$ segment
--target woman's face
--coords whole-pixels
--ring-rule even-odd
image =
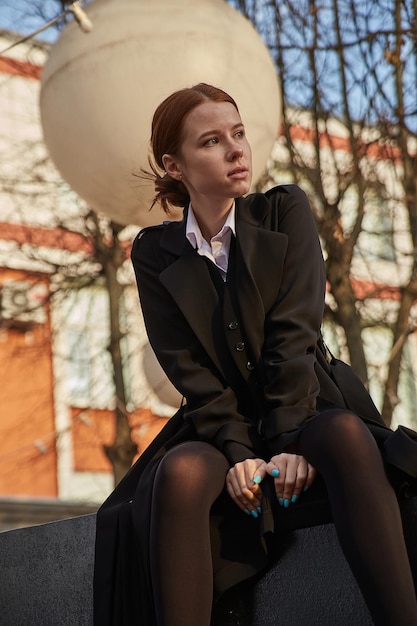
[[[164,155],[163,159],[166,170],[172,177],[183,182],[189,193],[193,208],[218,200],[228,200],[247,194],[250,188],[252,173],[251,151],[239,113],[231,103],[208,101],[198,106],[189,113],[184,122],[180,152],[178,156]]]

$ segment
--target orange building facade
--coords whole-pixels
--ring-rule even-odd
[[[8,317],[13,304],[13,298],[26,297],[28,284],[44,287],[40,293],[48,293],[48,279],[42,276],[29,274],[25,272],[0,269],[0,291],[2,306],[2,313],[8,316],[0,318],[0,405],[1,409],[0,430],[0,494],[5,495],[40,496],[57,496],[57,458],[54,431],[53,375],[52,366],[50,322],[47,303],[43,303],[44,319],[40,322],[19,319]]]

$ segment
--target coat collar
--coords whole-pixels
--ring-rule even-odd
[[[248,225],[257,226],[261,225],[265,220],[267,216],[269,207],[269,202],[263,194],[254,194],[247,197],[236,198],[235,212],[236,218],[236,229],[238,230],[239,224],[243,223]],[[180,221],[169,222],[161,239],[161,247],[167,251],[179,257],[186,252],[187,247],[187,240],[185,236],[185,227],[189,210],[185,207],[183,219]]]

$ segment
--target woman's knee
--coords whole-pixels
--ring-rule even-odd
[[[362,420],[355,414],[350,411],[343,410],[331,412],[329,419],[329,429],[332,433],[341,437],[345,437],[349,440],[366,436],[367,438],[370,433],[368,429]]]
[[[159,491],[170,493],[174,490],[177,494],[186,494],[190,497],[198,498],[203,496],[214,482],[213,488],[216,492],[223,487],[227,470],[227,463],[225,457],[217,450],[209,444],[202,442],[186,442],[172,449],[161,459],[155,479],[155,484]]]
[[[376,443],[365,423],[355,414],[347,410],[341,409],[327,411],[316,417],[311,422],[304,430],[300,442],[302,447],[314,448],[316,452],[330,454],[334,453],[339,454],[343,451],[352,455],[359,454],[363,454],[364,450],[376,448]]]

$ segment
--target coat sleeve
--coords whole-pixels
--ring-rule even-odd
[[[303,191],[294,185],[284,187],[285,193],[272,193],[270,197],[272,208],[278,215],[278,230],[289,237],[279,294],[265,321],[265,339],[262,354],[265,376],[264,396],[265,411],[260,430],[267,441],[271,454],[282,452],[285,446],[296,441],[298,428],[310,417],[316,415],[316,400],[319,390],[319,383],[315,372],[316,346],[323,316],[325,289],[325,275],[323,258],[317,231],[308,200]]]
[[[231,465],[246,458],[252,458],[256,456],[253,449],[258,436],[253,426],[248,423],[238,411],[236,397],[201,345],[184,316],[171,296],[159,280],[159,275],[167,264],[159,246],[159,231],[150,229],[139,234],[132,247],[132,257],[146,329],[150,343],[164,371],[172,383],[186,399],[184,419],[193,425],[197,438],[211,443],[226,455]]]

